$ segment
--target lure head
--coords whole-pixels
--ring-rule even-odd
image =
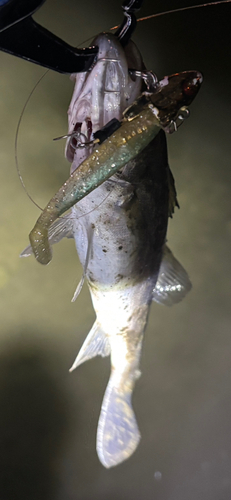
[[[175,131],[184,120],[189,116],[189,112],[187,108],[195,98],[200,88],[203,81],[203,78],[201,73],[197,71],[187,71],[167,76],[156,85],[156,91],[151,96],[151,102],[158,110],[158,116],[162,125],[167,133],[171,133]]]
[[[131,40],[124,49],[114,34],[102,33],[96,37],[92,43],[98,46],[99,50],[97,59],[91,71],[86,73],[72,75],[72,78],[76,80],[75,88],[68,112],[69,130],[69,134],[73,134],[67,140],[65,155],[72,164],[71,173],[92,153],[92,145],[85,145],[92,140],[94,132],[100,129],[113,118],[121,120],[123,111],[136,99],[141,92],[142,82],[142,77],[129,74],[128,68],[135,68],[140,71],[143,67],[142,57],[135,44]]]

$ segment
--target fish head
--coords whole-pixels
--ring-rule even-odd
[[[97,45],[99,49],[97,59],[91,71],[79,74],[72,75],[72,79],[76,81],[72,99],[68,111],[69,136],[66,145],[65,155],[68,160],[72,162],[71,173],[92,153],[92,146],[87,144],[93,139],[93,134],[107,123],[114,118],[121,120],[123,111],[136,99],[141,92],[142,84],[142,78],[133,74],[129,75],[129,68],[134,68],[140,72],[144,67],[141,55],[135,44],[131,40],[124,49],[118,40],[112,33],[101,33],[92,42],[93,45]],[[79,143],[77,143],[77,137],[79,137]]]

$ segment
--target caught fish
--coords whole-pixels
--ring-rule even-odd
[[[117,465],[132,455],[141,439],[131,401],[135,382],[140,374],[139,367],[143,337],[152,300],[162,304],[171,305],[180,301],[192,287],[186,272],[165,244],[168,219],[173,214],[177,201],[174,180],[168,165],[165,131],[172,132],[187,114],[185,107],[191,103],[202,82],[202,75],[195,71],[180,73],[149,85],[145,93],[143,80],[144,66],[139,51],[131,40],[124,49],[115,36],[101,33],[92,43],[99,47],[98,59],[91,72],[75,76],[76,83],[69,111],[69,129],[66,150],[66,158],[72,162],[71,176],[47,205],[30,234],[31,245],[21,255],[27,256],[34,252],[38,261],[45,264],[51,260],[50,246],[66,237],[74,237],[77,250],[89,288],[96,315],[96,320],[72,366],[71,371],[84,362],[98,355],[105,356],[111,355],[111,373],[102,404],[97,433],[97,450],[100,461],[107,468]],[[112,119],[120,121],[119,128],[101,143],[93,144],[98,132]],[[55,220],[71,207],[71,214]]]

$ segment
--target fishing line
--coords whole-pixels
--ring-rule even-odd
[[[60,219],[76,220],[80,220],[79,219],[88,215],[93,212],[97,209],[106,201],[110,194],[111,194],[112,190],[110,190],[106,196],[98,205],[94,207],[89,211],[81,215],[76,218],[77,217],[69,217],[68,215],[62,216],[57,217]]]
[[[14,152],[15,150],[15,163],[18,176],[22,186],[26,194],[33,204],[42,211],[43,210],[35,201],[31,196],[28,191],[26,187],[22,176],[20,170],[18,160],[18,141],[19,131],[23,116],[27,106],[34,92],[41,81],[45,76],[48,72],[50,70],[46,70],[34,86],[27,99],[26,100],[21,112],[17,126],[16,130],[15,141]]]
[[[148,20],[156,17],[160,17],[165,15],[168,14],[177,13],[188,10],[217,5],[228,3],[231,3],[231,0],[216,0],[218,1],[194,5],[186,7],[179,8],[166,11],[157,13],[137,19],[137,22],[140,22]],[[90,41],[98,35],[98,33],[86,39],[77,46],[79,47],[87,42]],[[118,29],[120,25],[115,26],[109,29],[110,31]]]
[[[139,18],[138,17],[137,22],[140,22],[148,20],[156,17],[160,17],[169,14],[178,13],[184,11],[189,10],[216,5],[222,4],[229,3],[231,2],[231,0],[217,0],[219,1],[205,3],[191,6],[174,9],[158,13],[153,14],[145,17]],[[118,26],[114,26],[113,28],[110,28],[110,30],[114,30],[119,28],[119,24]]]
[[[231,2],[231,0],[218,0],[218,1],[201,4],[200,4],[193,6],[184,7],[171,10],[155,14],[141,18],[137,19],[137,22],[143,21],[151,19],[155,17],[159,17],[168,14],[176,13],[184,11],[198,8],[205,7],[222,4],[229,3]]]
[[[26,194],[33,204],[41,211],[43,211],[43,210],[35,201],[31,196],[28,191],[26,187],[19,167],[18,156],[18,145],[19,131],[24,113],[29,102],[33,94],[37,87],[50,70],[48,68],[39,79],[34,86],[25,102],[20,115],[16,130],[15,141],[15,163],[18,176],[20,180],[22,186]],[[111,193],[111,189],[109,192],[103,200],[95,207],[88,212],[79,216],[77,219],[78,219],[91,213],[105,202],[108,197]],[[58,217],[64,219],[67,217],[61,217]]]
[[[106,196],[97,206],[93,208],[88,212],[85,213],[81,215],[76,218],[72,218],[72,217],[69,219],[78,220],[83,217],[90,214],[90,213],[94,212],[94,210],[98,209],[107,199],[111,193],[112,191],[111,189]],[[60,217],[63,218],[65,217]]]

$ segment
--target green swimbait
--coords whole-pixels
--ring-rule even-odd
[[[166,77],[156,85],[156,92],[149,94],[145,93],[124,112],[121,127],[117,130],[100,145],[96,145],[91,155],[71,174],[69,178],[49,202],[38,219],[29,236],[30,242],[36,259],[42,264],[47,265],[52,258],[52,254],[48,239],[48,230],[55,220],[79,201],[132,160],[151,142],[161,129],[171,132],[177,129],[177,123],[184,119],[184,107],[191,103],[198,91],[202,82],[202,75],[195,71],[188,71]]]

